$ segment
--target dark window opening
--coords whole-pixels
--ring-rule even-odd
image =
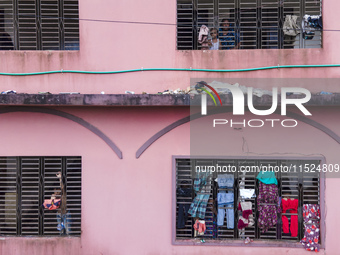
[[[287,196],[291,199],[298,199],[298,214],[289,212],[278,214],[278,220],[276,225],[263,234],[258,226],[258,219],[259,215],[258,208],[257,199],[259,192],[259,182],[256,178],[259,172],[244,172],[236,171],[235,173],[227,172],[220,173],[214,172],[207,183],[209,198],[205,215],[205,221],[207,229],[203,236],[197,236],[200,238],[215,240],[241,240],[247,237],[256,240],[276,240],[294,242],[300,241],[304,235],[304,228],[302,212],[302,206],[305,204],[320,204],[320,173],[316,171],[314,172],[301,172],[298,167],[296,171],[285,172],[275,172],[278,183],[278,195],[282,198]],[[186,240],[195,238],[193,225],[194,221],[190,214],[184,226],[178,227],[181,216],[179,216],[179,210],[190,206],[196,196],[194,189],[194,179],[197,175],[195,170],[197,166],[235,166],[237,170],[242,166],[291,166],[291,164],[298,166],[306,164],[313,164],[317,166],[320,162],[319,160],[246,160],[240,159],[236,160],[226,159],[176,159],[176,240]],[[234,195],[233,213],[234,217],[234,228],[228,228],[227,218],[224,215],[223,222],[223,226],[217,226],[216,221],[213,216],[217,209],[216,200],[218,192],[229,190],[219,187],[215,180],[219,174],[227,174],[234,174],[234,184],[231,190]],[[240,212],[238,209],[238,205],[241,188],[250,189],[255,189],[256,196],[245,200],[251,202],[255,225],[248,227],[241,230],[238,229],[238,223]],[[298,216],[298,236],[292,237],[291,233],[283,233],[283,227],[282,216],[286,216],[291,223],[291,215]],[[180,188],[192,192],[179,192]]]
[[[240,41],[239,49],[286,49],[309,48],[322,48],[322,31],[317,29],[313,32],[313,36],[307,38],[303,36],[301,24],[304,15],[321,15],[322,0],[313,1],[303,0],[278,1],[264,0],[177,0],[177,50],[200,50],[202,45],[198,43],[199,30],[202,25],[207,25],[210,29],[215,28],[221,32],[223,20],[228,19],[231,27],[238,38],[231,38],[231,41],[236,40]],[[293,15],[298,17],[299,34],[295,36],[289,36],[283,32],[283,25],[287,15]],[[223,39],[223,35],[219,33],[219,40]]]
[[[79,50],[79,15],[78,0],[2,0],[0,3],[0,50]]]
[[[0,235],[9,236],[80,236],[81,232],[81,157],[0,157]],[[51,199],[52,195],[61,200],[61,206],[57,209],[50,210],[43,207],[44,201]]]

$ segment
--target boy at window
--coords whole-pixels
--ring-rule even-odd
[[[239,49],[240,47],[240,41],[239,36],[235,31],[233,27],[231,27],[231,25],[228,19],[223,19],[219,31],[219,39],[220,45],[219,49],[226,50],[235,49]]]
[[[211,50],[218,50],[219,48],[219,39],[217,38],[218,32],[216,28],[212,28],[210,31],[211,38],[213,38],[208,41],[208,43],[210,48],[208,49]]]

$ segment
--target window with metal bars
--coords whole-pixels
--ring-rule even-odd
[[[322,0],[177,0],[177,50],[194,50],[201,49],[198,39],[199,30],[202,25],[206,25],[210,28],[222,29],[222,21],[227,18],[231,26],[241,42],[240,49],[285,49],[308,48],[321,48],[322,38],[322,31],[316,30],[312,40],[305,40],[301,32],[295,37],[284,35],[283,26],[285,19],[287,15],[294,15],[298,17],[298,24],[301,29],[302,16],[307,15],[321,15]]]
[[[321,198],[320,173],[314,172],[300,171],[299,166],[303,166],[306,164],[312,164],[316,165],[320,164],[320,160],[268,160],[232,159],[195,159],[175,158],[176,184],[176,213],[176,223],[175,240],[186,240],[194,238],[194,231],[193,227],[194,219],[189,215],[184,227],[178,228],[179,214],[179,207],[185,207],[189,208],[195,196],[195,192],[193,191],[194,179],[197,175],[195,170],[197,166],[203,167],[216,166],[235,167],[236,172],[213,172],[205,187],[206,192],[208,188],[209,198],[205,218],[207,229],[202,239],[231,240],[243,239],[247,237],[256,240],[274,240],[287,241],[286,245],[288,246],[302,240],[304,233],[304,229],[302,213],[302,208],[303,204],[320,204]],[[296,171],[284,172],[279,171],[275,173],[278,183],[279,198],[287,194],[290,198],[298,199],[298,214],[287,212],[278,215],[278,223],[263,234],[257,224],[259,212],[257,210],[257,200],[259,184],[257,178],[258,172],[245,172],[240,171],[241,167],[250,166],[289,166],[296,165]],[[226,190],[220,188],[215,180],[219,174],[227,174],[234,174],[234,184],[232,191],[234,194],[234,229],[228,229],[226,217],[224,217],[224,222],[223,227],[213,223],[213,212],[217,210],[214,206],[218,193]],[[244,200],[252,202],[252,208],[255,221],[254,225],[240,230],[237,228],[240,211],[238,210],[239,192],[241,184],[244,189],[255,189],[256,197]],[[298,216],[298,233],[297,237],[292,237],[290,233],[284,233],[282,227],[282,215],[286,216],[290,222],[290,218],[293,214]],[[181,188],[192,190],[185,195],[183,192],[177,192]]]
[[[0,50],[79,50],[79,13],[78,0],[0,0]]]
[[[80,236],[81,232],[81,157],[77,156],[71,157],[0,157],[0,235],[9,236]],[[43,205],[44,201],[51,198],[55,193],[57,198],[61,198],[61,204],[60,208],[53,210],[46,209]]]

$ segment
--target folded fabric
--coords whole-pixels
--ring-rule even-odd
[[[200,29],[198,40],[198,42],[202,45],[202,49],[209,49],[208,37],[209,33],[209,28],[207,27],[208,26],[202,25]]]
[[[255,193],[255,189],[240,189],[240,196],[243,198],[249,199],[253,197]]]
[[[300,33],[299,28],[297,22],[298,16],[294,15],[286,15],[285,20],[283,26],[283,31],[285,35],[292,36],[296,36]]]
[[[61,200],[59,199],[46,199],[48,200],[44,200],[43,206],[45,209],[54,210],[59,208],[61,203]]]
[[[219,187],[222,188],[232,188],[234,185],[234,175],[232,174],[220,174],[217,179]]]
[[[252,214],[252,203],[250,202],[243,202],[239,203],[238,209],[241,210],[242,210],[242,216],[246,219],[247,219],[250,217],[248,216]]]
[[[206,225],[204,220],[196,220],[194,226],[195,233],[194,234],[195,236],[200,235],[204,235],[204,234],[206,230]]]
[[[242,215],[239,216],[238,227],[238,229],[242,229],[246,227],[250,227],[254,225],[254,220],[252,212],[252,203],[250,202],[240,202],[237,209],[242,210]]]
[[[251,217],[248,218],[250,219],[245,219],[244,217],[240,216],[239,218],[238,225],[238,229],[242,229],[244,228],[253,226],[255,222],[253,218]]]
[[[278,185],[277,178],[276,180],[275,173],[272,171],[260,171],[257,177],[257,179],[261,182],[265,184],[273,184]]]
[[[217,196],[217,200],[218,206],[223,206],[228,204],[232,202],[234,202],[234,193],[230,192],[232,193],[218,193]]]
[[[204,40],[207,40],[207,36],[209,35],[209,29],[206,25],[202,25],[200,29],[198,38],[198,42],[202,44],[202,43],[206,41]]]

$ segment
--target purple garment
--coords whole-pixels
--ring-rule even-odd
[[[319,224],[320,218],[320,206],[317,204],[306,204],[304,205],[303,206],[303,213],[305,232],[303,239],[302,238],[301,243],[307,251],[314,251],[318,252],[320,248],[319,244],[320,228]]]
[[[273,184],[265,184],[261,182],[259,182],[259,194],[257,200],[259,214],[258,221],[258,226],[261,230],[262,233],[268,231],[271,227],[276,226],[278,219],[277,213],[281,213],[281,209],[278,205],[279,201],[278,193],[278,189],[277,185]],[[267,205],[270,204],[272,205]]]

